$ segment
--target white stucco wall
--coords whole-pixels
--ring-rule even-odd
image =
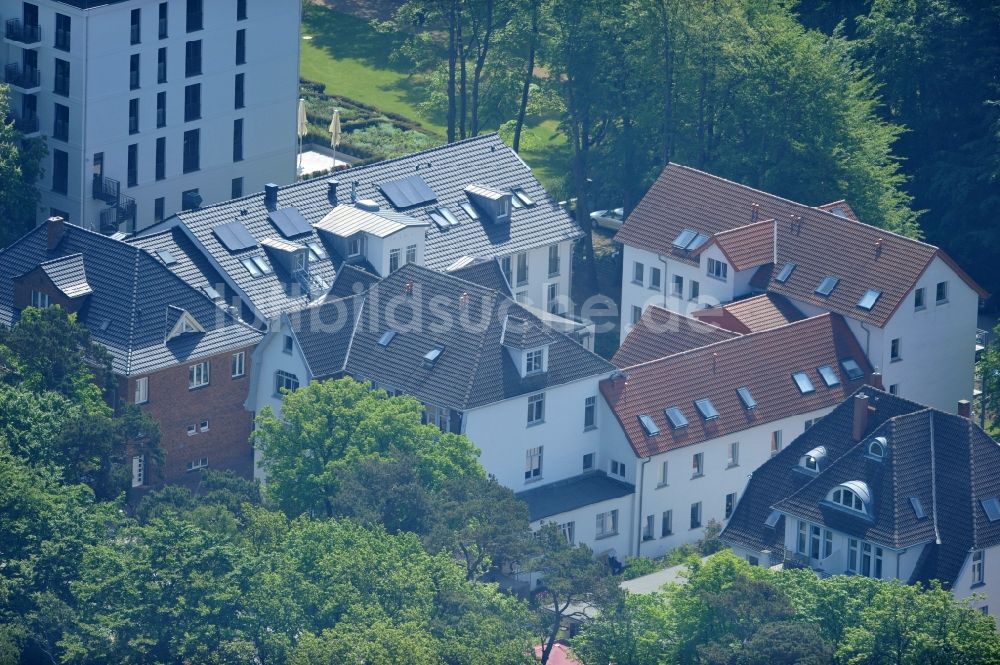
[[[570,522],[574,523],[575,544],[586,544],[598,555],[615,551],[620,562],[624,563],[625,557],[630,555],[629,547],[630,541],[630,526],[633,522],[632,518],[633,494],[619,498],[598,502],[581,508],[550,516],[531,523],[532,530],[537,530],[543,523],[552,522],[560,525]],[[597,538],[597,514],[619,510],[617,533]]]
[[[972,576],[972,552],[967,555],[960,572],[952,588],[953,595],[959,599],[968,599],[975,595],[982,596],[971,600],[971,606],[978,608],[986,608],[994,618],[1000,620],[1000,546],[984,549],[984,568],[982,584],[974,584]]]
[[[562,304],[560,310],[570,311],[569,302],[571,277],[572,241],[559,242],[559,273],[553,275],[549,274],[549,245],[531,249],[527,251],[528,277],[526,284],[521,282],[517,267],[517,254],[511,255],[511,288],[516,300],[547,311],[549,304],[547,289],[549,284],[556,283],[558,292],[557,297]],[[501,258],[503,254],[496,257]]]

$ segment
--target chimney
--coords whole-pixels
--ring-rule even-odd
[[[958,415],[967,419],[971,419],[971,401],[964,399],[958,401],[957,408],[957,413]]]
[[[414,283],[412,282],[407,282],[404,287],[404,291],[405,295],[410,296],[412,296],[414,287]]]
[[[859,442],[864,438],[868,425],[869,412],[868,407],[869,399],[867,395],[863,393],[855,394],[853,408],[853,423],[852,434],[854,441]]]
[[[875,244],[875,254],[876,258],[880,257],[882,252],[883,238],[878,238]]]
[[[459,297],[458,301],[460,308],[466,308],[468,304],[471,295],[467,292],[463,292]]]
[[[757,222],[759,215],[759,207],[760,207],[758,203],[751,203],[751,222]]]
[[[357,189],[358,181],[352,181],[351,186],[351,204],[356,203],[357,199]]]
[[[265,184],[265,199],[264,197],[265,206],[271,209],[277,208],[278,187],[279,186],[273,183]]]
[[[50,252],[56,248],[64,236],[65,230],[65,219],[59,216],[55,216],[47,219],[47,247]]]
[[[337,189],[340,182],[336,179],[332,178],[327,180],[328,192],[328,198],[332,206],[338,206]]]
[[[879,390],[884,391],[884,386],[881,372],[875,370],[871,375],[870,381],[870,385],[875,388]]]

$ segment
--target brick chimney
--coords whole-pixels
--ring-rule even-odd
[[[884,391],[884,387],[882,375],[880,371],[876,370],[871,374],[870,381],[870,385],[875,388],[881,391]]]
[[[957,415],[968,419],[971,418],[971,401],[964,399],[958,401],[957,408]]]
[[[47,229],[47,247],[49,252],[53,251],[61,241],[65,232],[65,222],[63,218],[59,216],[55,216],[47,219],[46,223]]]
[[[869,399],[867,395],[863,393],[855,394],[853,408],[853,419],[852,436],[855,442],[860,442],[864,437],[868,427],[869,410],[868,409]]]

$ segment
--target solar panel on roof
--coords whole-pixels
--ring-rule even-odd
[[[1000,500],[996,497],[981,499],[981,504],[986,514],[988,519],[992,522],[1000,520]]]
[[[850,381],[861,379],[864,375],[863,371],[855,360],[851,358],[841,359],[842,366]]]
[[[737,389],[737,391],[739,397],[744,406],[748,410],[752,410],[756,408],[757,404],[749,390],[748,387],[741,387]]]
[[[783,267],[777,276],[776,281],[780,283],[785,283],[789,278],[796,267],[796,263],[788,262]]]
[[[880,291],[869,289],[862,297],[857,304],[859,308],[870,311],[874,306],[881,295]]]
[[[381,183],[377,186],[395,208],[404,209],[436,200],[437,196],[420,175],[412,175],[401,179]]]
[[[157,249],[156,253],[163,263],[168,266],[174,265],[177,262],[176,259],[170,251],[165,249]]]
[[[305,219],[297,209],[293,207],[289,207],[276,210],[268,213],[268,217],[271,222],[285,238],[289,238],[311,232],[311,227]]]
[[[792,377],[798,388],[802,394],[806,394],[816,391],[809,377],[803,372],[793,373]]]
[[[817,368],[817,370],[827,387],[832,387],[840,384],[840,380],[836,373],[830,365],[824,365]]]
[[[257,246],[257,242],[240,222],[236,221],[214,227],[213,232],[226,249],[233,252]]]
[[[818,294],[824,296],[829,296],[839,282],[839,278],[831,276],[825,276],[815,291]]]
[[[688,421],[678,407],[669,407],[663,411],[667,419],[673,429],[680,429],[688,426]]]
[[[698,233],[689,229],[685,229],[672,241],[672,246],[677,249],[686,249],[691,242],[697,237]]]
[[[650,416],[645,414],[637,416],[647,436],[654,436],[659,435],[660,431]]]
[[[711,420],[719,418],[719,414],[711,402],[707,397],[703,399],[695,400],[695,405],[701,416],[706,420]]]

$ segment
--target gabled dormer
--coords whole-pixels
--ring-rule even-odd
[[[309,253],[309,248],[304,245],[274,237],[263,239],[260,244],[265,250],[273,263],[281,267],[289,274],[293,275],[299,272],[308,271]]]
[[[533,322],[522,318],[508,316],[505,320],[501,341],[518,370],[520,377],[525,378],[543,374],[548,371],[550,341],[544,330]]]
[[[186,335],[204,333],[206,329],[186,310],[171,305],[166,308],[166,330],[165,341],[167,342]]]
[[[29,306],[39,308],[57,305],[70,312],[78,311],[93,291],[87,280],[82,254],[73,254],[41,263],[36,268],[14,279],[13,284],[14,291],[13,298],[15,308],[22,309]]]
[[[463,190],[470,202],[486,219],[495,224],[505,224],[510,222],[510,218],[512,206],[511,199],[513,195],[509,192],[502,192],[478,185],[470,184]]]

